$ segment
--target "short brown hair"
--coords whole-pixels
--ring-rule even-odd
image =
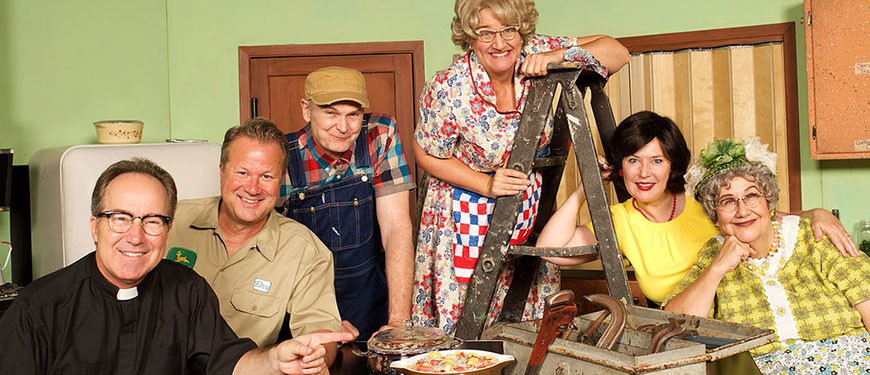
[[[691,160],[691,155],[683,135],[678,126],[669,118],[650,111],[640,111],[624,119],[616,128],[605,151],[608,163],[613,167],[609,178],[618,188],[625,189],[624,177],[620,175],[623,160],[627,157],[632,155],[655,139],[658,139],[665,158],[671,163],[669,176],[666,187],[667,191],[675,194],[685,192],[685,180],[684,176]]]
[[[282,131],[272,122],[266,118],[256,117],[247,121],[242,125],[233,127],[227,130],[225,134],[221,149],[220,163],[223,167],[228,161],[228,151],[231,143],[241,136],[242,136],[264,143],[274,142],[279,146],[282,151],[283,156],[282,165],[282,173],[286,170],[289,157],[289,145]]]
[[[479,13],[482,9],[489,8],[501,22],[507,25],[518,26],[518,31],[523,39],[523,47],[527,44],[531,36],[535,32],[538,13],[533,0],[456,0],[454,8],[454,15],[451,26],[452,32],[452,41],[464,51],[469,51],[472,43],[476,40],[477,36],[474,32],[479,23]]]
[[[138,157],[116,162],[108,167],[98,178],[93,191],[92,196],[91,210],[92,216],[97,216],[103,209],[102,202],[108,185],[116,178],[121,175],[129,173],[138,173],[150,176],[159,181],[164,188],[169,206],[168,216],[173,218],[176,207],[177,199],[177,189],[173,177],[164,169],[155,163],[147,159]]]

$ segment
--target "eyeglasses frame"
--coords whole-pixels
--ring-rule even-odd
[[[474,30],[475,35],[477,35],[477,39],[485,43],[489,43],[495,40],[496,35],[501,36],[503,40],[508,41],[515,39],[517,35],[507,38],[501,33],[512,29],[518,36],[519,32],[519,26],[507,26],[499,30],[495,30],[486,28],[481,28]],[[485,40],[483,35],[480,33],[485,31],[492,32],[492,36],[490,40]]]
[[[752,192],[738,198],[734,197],[729,198],[735,200],[735,204],[733,209],[729,209],[725,206],[721,205],[721,201],[726,198],[717,199],[715,203],[717,210],[720,210],[725,213],[732,213],[737,211],[741,203],[748,208],[756,208],[760,206],[761,201],[766,199],[764,195],[760,192]],[[757,203],[750,204],[745,201],[746,197],[752,194],[758,195],[758,199]]]
[[[119,214],[127,215],[131,217],[131,221],[130,227],[123,231],[119,231],[114,228],[111,223],[111,220],[107,220],[107,224],[110,230],[116,233],[121,234],[128,233],[133,226],[136,219],[140,219],[140,226],[143,232],[152,236],[157,236],[166,232],[166,228],[172,222],[172,218],[164,215],[154,214],[140,216],[136,216],[124,211],[104,211],[96,214],[95,217],[99,218],[103,217],[110,219],[112,215]],[[145,228],[145,219],[149,218],[160,218],[163,222],[163,229],[160,233],[154,234],[148,232]]]

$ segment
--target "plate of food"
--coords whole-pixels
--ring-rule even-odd
[[[487,375],[499,374],[502,368],[515,361],[514,356],[479,350],[440,350],[422,354],[392,362],[390,367],[404,374],[409,375],[448,374]]]

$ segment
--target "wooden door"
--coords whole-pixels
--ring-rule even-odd
[[[415,178],[419,178],[412,149],[413,131],[418,117],[417,104],[424,82],[422,41],[340,44],[296,45],[240,47],[240,121],[243,122],[254,116],[269,118],[284,132],[296,131],[305,125],[301,112],[300,101],[302,97],[304,80],[308,73],[322,67],[339,65],[361,71],[365,77],[370,106],[365,112],[378,112],[393,115],[397,120],[399,136],[408,165]],[[413,219],[415,195],[413,191],[410,198]]]
[[[257,116],[269,118],[285,132],[297,131],[305,125],[301,112],[300,101],[303,95],[303,83],[307,75],[312,71],[326,66],[339,65],[361,71],[365,77],[370,107],[364,111],[386,113],[395,116],[400,124],[413,123],[413,86],[410,75],[411,67],[411,57],[406,54],[389,54],[385,55],[364,55],[343,57],[339,63],[331,57],[318,56],[308,57],[283,57],[255,59],[251,62],[252,97],[257,98]]]

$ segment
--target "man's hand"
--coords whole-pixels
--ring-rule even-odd
[[[328,375],[324,356],[326,351],[322,344],[343,341],[349,341],[353,339],[351,333],[347,332],[343,332],[337,333],[331,332],[329,333],[313,333],[296,338],[284,341],[277,345],[274,352],[278,370],[283,374],[322,374],[325,370]]]
[[[350,322],[346,320],[341,321],[341,326],[340,333],[348,333],[353,336],[346,340],[342,339],[341,343],[349,342],[355,340],[359,336],[359,332],[357,328]]]

